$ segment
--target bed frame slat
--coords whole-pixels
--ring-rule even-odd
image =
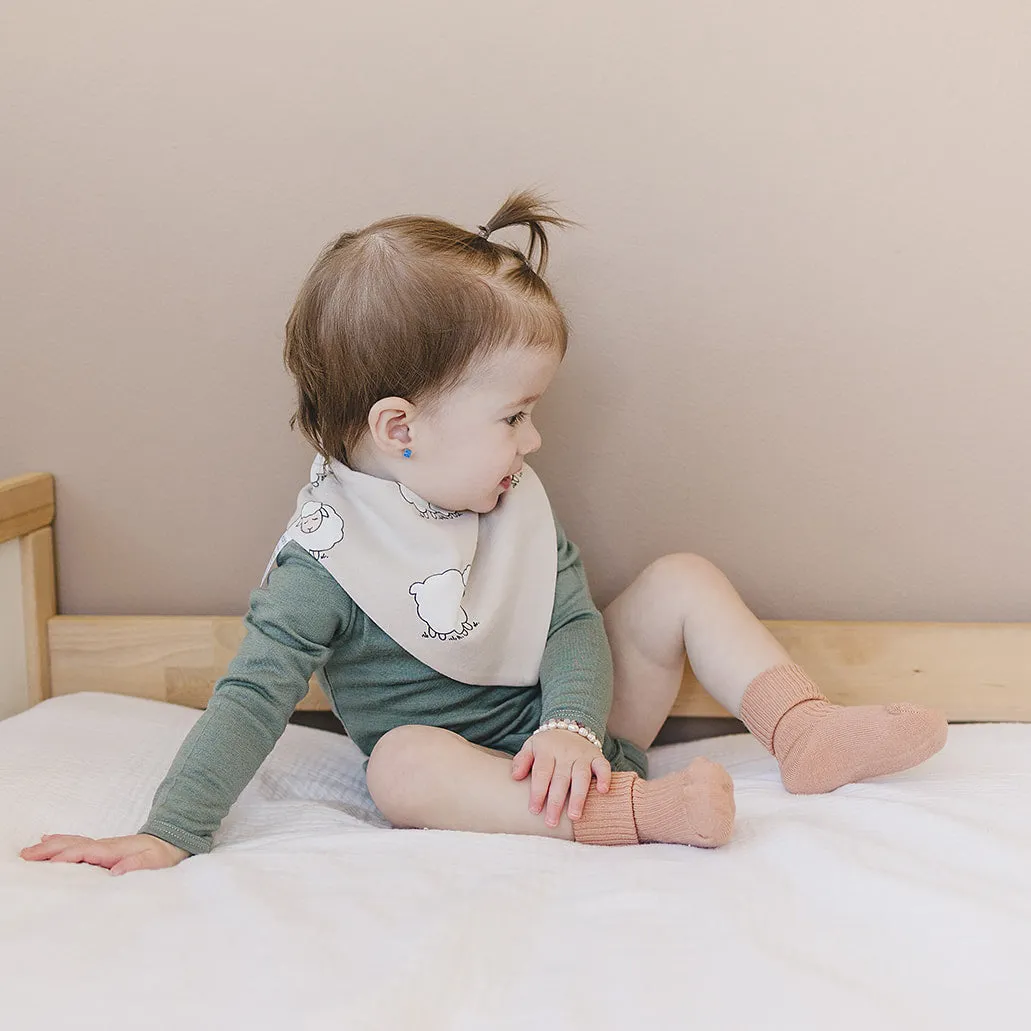
[[[50,659],[48,641],[48,623],[56,614],[56,589],[54,559],[53,530],[48,526],[23,536],[20,541],[21,572],[27,682],[27,701],[30,706],[50,697]]]
[[[1031,721],[1031,624],[804,621],[764,621],[794,659],[806,669],[833,700],[851,705],[906,700],[941,707],[952,721]],[[53,695],[89,690],[134,695],[203,708],[245,634],[242,619],[227,617],[93,617],[59,616],[48,621]],[[697,717],[727,716],[727,712],[705,693],[688,667],[671,715]],[[327,710],[330,704],[314,679],[300,709]]]
[[[951,721],[1031,721],[1031,623],[948,623],[934,622],[788,621],[764,621],[771,632],[832,700],[844,704],[875,704],[906,700],[943,709]],[[728,715],[706,694],[689,669],[671,714],[685,716]]]
[[[173,616],[99,617],[59,616],[49,621],[52,695],[59,695],[83,691],[101,691],[154,699],[204,709],[216,682],[225,672],[246,632],[242,619],[234,617],[185,617]],[[300,709],[329,710],[329,702],[313,678],[308,695],[301,701]]]
[[[48,526],[53,522],[55,505],[54,479],[52,475],[44,473],[30,473],[3,480],[0,484],[0,543],[25,535]]]

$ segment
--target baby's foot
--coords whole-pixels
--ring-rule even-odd
[[[638,779],[633,784],[633,811],[640,843],[657,842],[683,844],[709,848],[725,844],[731,837],[735,814],[735,806],[732,781],[725,768],[699,756],[687,768],[653,781]]]
[[[777,723],[773,736],[772,750],[779,763],[783,783],[788,792],[805,794],[829,792],[845,784],[906,770],[926,760],[944,746],[947,734],[947,721],[942,713],[906,703],[883,706],[842,707],[825,701],[809,700],[790,708]]]

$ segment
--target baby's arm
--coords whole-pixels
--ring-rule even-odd
[[[606,724],[612,700],[613,663],[602,617],[591,599],[579,552],[557,523],[558,566],[554,610],[540,669],[542,696],[541,723],[558,718],[573,720],[592,731],[600,742],[604,739]],[[520,780],[531,774],[530,812],[541,813],[547,800],[546,824],[556,827],[568,795],[570,819],[579,819],[593,778],[598,779],[598,791],[607,792],[611,771],[608,762],[596,746],[562,728],[529,737],[513,761],[513,776]]]
[[[211,838],[232,805],[279,739],[293,710],[306,693],[311,674],[328,660],[331,642],[340,627],[340,608],[322,598],[335,583],[328,573],[295,545],[281,553],[279,566],[272,571],[267,588],[254,590],[246,619],[247,635],[225,676],[217,684],[210,703],[185,740],[155,796],[151,812],[140,833],[151,834],[193,853],[207,852],[211,846]]]
[[[611,653],[601,614],[592,601],[578,547],[566,537],[561,527],[556,523],[558,555],[558,566],[554,610],[540,669],[542,700],[541,724],[553,718],[573,719],[587,727],[603,740],[612,702],[613,668]]]
[[[82,838],[68,839],[67,856],[55,851],[62,842],[54,836],[22,854],[27,858],[93,862],[114,868],[120,859],[145,849],[147,861],[129,867],[174,865],[188,854],[207,852],[221,821],[280,737],[294,708],[306,692],[311,674],[329,658],[330,646],[346,614],[339,601],[345,596],[327,571],[296,545],[288,545],[280,554],[266,587],[252,592],[246,622],[247,634],[226,675],[217,683],[210,704],[186,737],[157,792],[148,819],[137,835],[97,842]]]

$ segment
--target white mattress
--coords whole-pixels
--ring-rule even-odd
[[[662,845],[607,850],[540,838],[384,829],[364,790],[358,750],[343,736],[292,726],[229,815],[214,852],[169,870],[112,877],[99,868],[24,863],[17,850],[48,832],[112,835],[134,832],[196,711],[161,703],[93,694],[58,698],[0,723],[0,1027],[369,1029],[712,1028],[1007,1028],[1031,1025],[1031,725],[954,726],[946,750],[917,770],[817,798],[784,793],[771,760],[751,738],[738,737],[653,749],[653,773],[660,774],[704,753],[728,766],[735,779],[740,817],[734,842],[716,852]]]

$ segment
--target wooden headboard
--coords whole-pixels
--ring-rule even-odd
[[[107,691],[204,708],[219,677],[223,674],[245,632],[241,617],[123,616],[62,616],[56,614],[53,551],[54,483],[48,474],[32,474],[0,482],[0,654],[16,656],[3,664],[9,681],[0,680],[0,717],[52,696],[82,691]],[[972,623],[769,620],[764,624],[834,701],[851,704],[907,700],[939,707],[954,721],[1031,721],[1031,623]],[[671,716],[711,717],[729,715],[700,687],[688,664]],[[313,710],[329,709],[327,700],[315,681],[299,708]],[[21,646],[11,645],[13,619],[19,622]],[[17,552],[17,562],[3,550],[12,544]],[[12,584],[15,565],[19,580]]]
[[[48,622],[56,613],[56,602],[52,524],[55,510],[53,477],[47,474],[28,474],[0,482],[0,719],[40,702],[50,694]]]

